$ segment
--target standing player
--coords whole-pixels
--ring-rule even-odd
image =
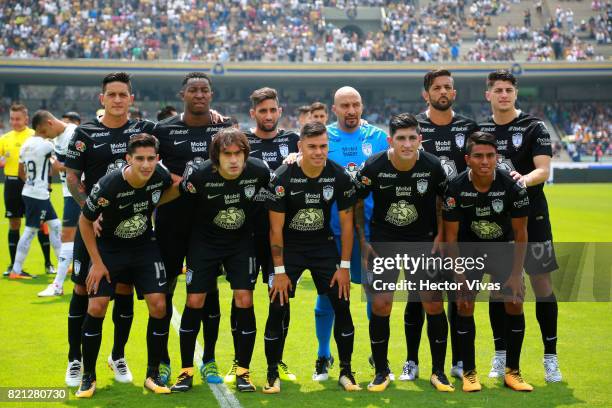
[[[517,182],[504,170],[496,168],[497,146],[493,135],[482,132],[476,132],[469,137],[466,147],[466,159],[469,169],[449,183],[444,203],[444,231],[450,257],[458,256],[457,242],[472,243],[470,248],[464,246],[461,256],[490,258],[481,272],[471,271],[471,276],[455,273],[456,280],[464,285],[475,277],[480,281],[484,272],[492,274],[492,282],[499,284],[501,291],[491,291],[491,300],[502,304],[505,315],[504,339],[508,346],[508,357],[505,362],[504,384],[515,391],[532,391],[533,387],[522,379],[519,364],[525,328],[523,309],[524,284],[522,272],[527,240],[527,216],[529,212],[529,200],[527,192],[522,184]],[[476,372],[474,343],[476,330],[474,318],[475,293],[461,287],[457,296],[458,307],[457,330],[463,361],[463,391],[469,392],[480,391],[482,387]],[[503,244],[514,240],[512,260],[504,254]]]
[[[270,221],[270,240],[274,271],[269,280],[271,300],[264,338],[268,370],[264,393],[280,393],[278,365],[284,344],[282,324],[288,311],[289,298],[294,296],[297,282],[305,268],[310,270],[319,295],[327,297],[335,313],[334,335],[338,348],[340,363],[339,384],[347,391],[361,390],[354,378],[351,367],[354,338],[354,328],[350,310],[350,276],[349,272],[353,233],[353,209],[356,191],[350,177],[341,166],[327,159],[329,146],[325,125],[315,122],[309,122],[301,129],[299,145],[301,156],[298,161],[278,168],[270,185],[271,192],[267,201]],[[342,240],[340,260],[329,223],[333,202],[339,213]]]
[[[25,207],[22,197],[23,181],[18,177],[19,159],[19,152],[25,140],[34,134],[34,130],[28,127],[28,110],[24,105],[15,104],[10,107],[9,118],[12,130],[0,137],[0,157],[4,158],[3,164],[5,173],[4,200],[6,210],[5,217],[9,219],[8,244],[11,262],[3,276],[8,276],[12,269],[20,235],[21,219],[24,215]],[[39,226],[38,239],[45,258],[45,269],[47,273],[53,273],[53,268],[50,261],[49,244],[49,238]]]
[[[250,117],[255,120],[256,126],[251,132],[245,132],[250,145],[250,156],[258,158],[266,162],[269,168],[273,171],[277,169],[288,155],[298,151],[298,145],[299,135],[292,131],[286,131],[277,127],[282,114],[276,90],[266,87],[255,90],[250,96],[251,102]],[[254,198],[258,205],[254,215],[256,270],[261,268],[263,281],[267,283],[272,264],[269,237],[269,221],[264,204],[266,195],[264,190]],[[282,355],[279,362],[281,380],[296,381],[296,377],[282,360]],[[232,336],[236,339],[235,303],[233,301],[231,318]],[[235,370],[238,364],[234,359],[234,363],[226,378],[226,382],[233,382],[235,378]],[[283,341],[285,341],[289,326],[289,313],[286,313],[286,319],[283,323]]]
[[[220,130],[231,125],[209,107],[213,96],[211,79],[207,74],[200,72],[191,72],[184,77],[179,94],[184,102],[184,111],[179,115],[175,115],[157,124],[153,133],[160,141],[160,158],[176,180],[182,176],[188,163],[202,163],[209,158],[209,149],[214,135]],[[166,332],[169,328],[173,311],[172,300],[178,275],[182,272],[184,261],[187,255],[193,224],[192,216],[195,211],[194,202],[185,197],[181,197],[173,202],[161,207],[156,211],[155,222],[155,231],[170,284],[166,301]],[[212,383],[220,383],[224,380],[219,374],[215,358],[215,347],[218,336],[220,319],[219,293],[217,289],[211,290],[206,298],[201,317],[204,335],[204,347],[203,360],[200,370],[203,380]],[[162,381],[166,384],[171,376],[170,359],[166,343],[163,351],[160,369]]]
[[[166,200],[162,193],[173,184],[168,170],[158,164],[158,142],[152,135],[138,134],[129,139],[126,157],[127,165],[104,176],[95,184],[85,204],[79,221],[80,233],[91,259],[91,267],[87,276],[86,285],[89,296],[87,315],[82,326],[83,360],[83,378],[76,394],[77,398],[91,398],[96,390],[96,363],[102,339],[103,322],[109,303],[118,282],[128,282],[134,285],[146,301],[149,311],[149,317],[146,335],[148,359],[144,386],[155,393],[167,394],[171,391],[161,381],[158,371],[163,344],[168,336],[168,330],[164,331],[165,299],[168,283],[165,270],[151,226],[151,216],[156,206]],[[92,224],[100,217],[101,233],[97,239]]]
[[[446,176],[439,159],[430,153],[419,151],[422,138],[417,120],[414,116],[404,113],[392,117],[389,123],[389,150],[372,155],[365,163],[356,178],[360,186],[359,196],[366,198],[372,192],[374,205],[371,226],[371,247],[366,238],[364,232],[365,217],[363,211],[363,199],[356,205],[356,221],[359,226],[363,262],[366,266],[373,247],[377,254],[390,253],[391,257],[397,253],[379,244],[396,242],[431,243],[425,249],[436,253],[442,239],[441,203],[446,185]],[[384,391],[390,382],[387,356],[390,333],[389,321],[394,293],[384,288],[380,290],[369,282],[367,288],[372,300],[372,313],[369,325],[372,354],[377,374],[368,386],[369,391]],[[432,374],[429,382],[439,391],[448,392],[455,391],[444,372],[448,327],[444,307],[442,291],[420,291],[420,297],[427,314],[429,339],[432,357]],[[395,283],[400,270],[396,270],[384,280]],[[424,270],[417,272],[425,277]]]
[[[498,166],[509,171],[514,178],[525,184],[529,195],[530,207],[528,230],[530,242],[525,261],[525,270],[529,276],[533,290],[536,296],[536,316],[540,327],[544,350],[544,359],[545,381],[550,382],[558,382],[562,380],[556,351],[558,311],[557,301],[553,290],[551,273],[558,268],[552,241],[552,233],[547,202],[544,192],[544,184],[549,177],[552,152],[549,132],[542,121],[516,108],[516,102],[518,91],[516,78],[509,71],[501,70],[488,74],[486,98],[490,102],[493,115],[490,119],[480,125],[480,130],[491,133],[495,136],[499,153],[502,159]],[[504,315],[500,305],[494,303],[490,308],[490,317],[496,350],[489,376],[495,378],[503,375],[506,346],[503,339]]]
[[[100,103],[104,106],[103,115],[77,127],[66,152],[66,182],[71,195],[81,208],[96,182],[105,175],[124,166],[128,142],[133,135],[141,133],[151,133],[154,123],[147,121],[139,121],[128,119],[128,110],[134,99],[129,75],[123,71],[106,75],[102,82],[102,92],[99,96]],[[75,235],[73,260],[73,273],[70,277],[75,284],[69,308],[68,323],[69,361],[66,373],[66,383],[70,386],[79,385],[81,374],[81,330],[87,309],[87,292],[85,286],[90,258],[79,233]],[[133,317],[133,289],[131,284],[117,283],[114,293],[113,321],[115,325],[115,332],[113,350],[107,361],[115,373],[115,379],[120,382],[132,382],[132,376],[124,357],[124,348],[128,339]]]
[[[239,392],[255,392],[255,387],[251,381],[249,367],[255,343],[256,325],[253,303],[253,291],[257,278],[255,264],[252,220],[255,195],[269,182],[270,172],[265,163],[258,159],[249,157],[249,145],[245,135],[237,129],[229,128],[221,131],[215,136],[210,147],[210,159],[202,163],[187,166],[180,188],[180,194],[189,196],[195,202],[191,216],[194,227],[189,245],[186,279],[187,297],[181,321],[180,334],[182,369],[171,391],[184,393],[193,387],[193,359],[196,339],[200,328],[202,308],[208,293],[217,289],[217,279],[222,265],[234,293],[236,327],[235,355],[237,359],[236,385]]]
[[[64,200],[61,236],[61,250],[58,259],[58,269],[53,283],[49,284],[46,289],[38,293],[38,296],[43,297],[59,296],[63,294],[63,284],[69,268],[72,262],[73,250],[73,243],[80,212],[80,208],[76,202],[72,197],[66,185],[66,177],[64,164],[68,145],[77,126],[78,125],[60,120],[47,111],[38,111],[37,125],[34,129],[38,135],[49,138],[55,138],[55,150],[62,187]]]
[[[65,112],[62,116],[62,121],[69,124],[73,124],[77,126],[81,124],[81,118],[78,112],[72,111],[67,111],[69,112]]]
[[[326,105],[320,102],[313,102],[310,107],[310,120],[321,123],[324,125],[327,125],[328,119],[328,110]]]
[[[27,139],[21,147],[19,154],[19,177],[25,183],[22,192],[23,200],[25,204],[26,225],[23,234],[19,240],[12,270],[9,275],[9,279],[30,279],[34,277],[22,271],[22,266],[29,251],[31,242],[38,231],[42,222],[46,222],[50,230],[50,240],[57,257],[59,258],[61,245],[60,235],[61,231],[61,224],[50,201],[49,180],[52,166],[57,171],[54,158],[52,158],[53,144],[50,140],[52,136],[42,136],[35,134]],[[45,111],[39,112],[33,116],[32,125],[35,130],[44,117]]]
[[[337,122],[328,125],[327,130],[329,137],[329,158],[344,167],[349,174],[354,178],[358,169],[366,159],[375,153],[386,150],[388,146],[386,133],[378,127],[362,122],[363,105],[361,97],[357,90],[351,87],[343,87],[336,91],[332,108],[337,118]],[[318,358],[315,364],[315,370],[312,380],[319,381],[327,380],[328,376],[327,372],[333,361],[331,357],[330,342],[334,318],[333,308],[329,301],[327,296],[318,296],[315,308],[316,331],[318,342]],[[361,283],[361,264],[359,242],[354,238],[350,271],[352,283]],[[339,218],[334,206],[331,213],[331,226],[339,251],[341,242]],[[372,212],[372,197],[365,199],[366,229],[365,234],[369,239],[369,222]],[[370,306],[368,302],[367,311],[370,316]]]
[[[456,97],[453,78],[448,70],[441,69],[428,72],[424,78],[424,88],[422,95],[428,106],[428,110],[416,116],[424,139],[421,147],[429,153],[436,155],[440,160],[449,180],[454,178],[466,169],[464,154],[464,149],[466,138],[477,129],[477,123],[451,110]],[[413,294],[406,306],[404,317],[405,334],[407,343],[407,357],[400,380],[414,380],[418,375],[418,354],[424,317],[422,306],[419,300]],[[448,305],[448,317],[450,326],[452,353],[452,362],[451,375],[462,378],[462,363],[459,357],[459,352],[456,339],[456,303],[451,301]]]
[[[299,129],[300,129],[309,121],[310,113],[310,106],[306,105],[302,105],[304,106],[300,106],[297,110],[297,117]]]

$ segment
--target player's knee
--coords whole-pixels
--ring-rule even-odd
[[[372,312],[378,316],[390,316],[392,309],[392,300],[385,296],[374,296],[371,303],[372,307]]]
[[[75,294],[82,296],[86,296],[87,294],[86,288],[85,285],[75,283],[73,289]]]
[[[281,306],[279,301],[275,300],[274,302],[270,303],[267,323],[266,324],[266,328],[265,337],[272,339],[278,337],[282,334],[282,327],[283,319],[286,313],[288,313],[288,304],[284,304]]]
[[[253,292],[248,290],[234,290],[234,296],[236,307],[241,308],[249,308],[253,306]]]
[[[150,316],[151,316],[157,319],[161,319],[165,317],[166,313],[166,300],[164,294],[154,294],[147,297],[147,302]]]
[[[506,302],[505,301],[504,305],[506,313],[510,315],[519,315],[523,313],[523,306],[521,302],[518,303]]]
[[[203,307],[205,298],[205,294],[201,293],[202,294],[196,293],[190,293],[187,297],[186,304],[189,308],[196,309],[200,309]]]
[[[61,235],[61,239],[62,243],[70,242],[74,242],[75,234],[75,230],[77,230],[73,227],[62,227]]]
[[[465,317],[468,317],[473,316],[474,310],[475,305],[474,302],[460,302],[459,304],[458,302],[458,307],[457,312],[458,310],[458,315]]]
[[[316,302],[314,312],[315,310],[315,316],[333,316],[334,312],[333,313],[333,308],[330,301],[328,296],[324,295],[319,295]]]
[[[87,312],[92,316],[97,318],[101,318],[105,316],[108,305],[110,298],[108,297],[97,297],[95,298],[90,298],[89,300]]]
[[[12,230],[20,230],[21,224],[21,218],[9,218],[9,229]]]
[[[117,283],[115,290],[115,293],[121,295],[132,295],[133,293],[133,285],[124,283]]]
[[[538,297],[548,297],[553,293],[553,289],[551,275],[550,273],[543,273],[545,274],[530,275],[530,279],[532,287],[537,298]]]
[[[423,302],[423,307],[426,313],[430,315],[436,315],[440,314],[444,311],[444,307],[443,302],[439,301],[433,301],[431,302]]]

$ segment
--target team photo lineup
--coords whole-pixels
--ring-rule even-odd
[[[367,122],[362,115],[365,108],[357,88],[338,86],[331,107],[317,101],[301,111],[298,130],[281,129],[282,103],[275,88],[263,87],[252,91],[249,114],[256,126],[244,131],[236,119],[214,109],[214,82],[206,72],[186,73],[177,90],[185,106],[160,110],[156,121],[129,117],[134,98],[130,74],[117,71],[102,77],[99,99],[102,108],[93,120],[83,122],[79,113],[70,111],[58,118],[45,109],[32,112],[18,102],[10,106],[11,131],[0,138],[0,154],[4,159],[4,190],[10,263],[4,277],[24,283],[38,277],[22,268],[36,236],[45,255],[45,272],[54,278],[38,297],[70,297],[65,326],[52,328],[63,333],[67,354],[65,384],[77,398],[94,398],[97,386],[96,364],[105,357],[118,383],[140,382],[153,394],[190,392],[198,370],[204,384],[232,384],[237,392],[281,393],[281,385],[311,374],[293,372],[286,362],[285,342],[293,320],[310,315],[315,319],[317,349],[311,381],[337,381],[340,391],[384,392],[393,382],[428,378],[432,392],[484,392],[480,377],[498,378],[510,392],[535,390],[521,372],[520,364],[526,325],[522,302],[528,285],[533,292],[538,325],[528,335],[541,337],[543,354],[537,356],[546,384],[563,381],[557,350],[558,307],[552,282],[557,265],[544,186],[550,175],[552,151],[550,135],[542,119],[521,111],[516,104],[520,84],[510,70],[495,70],[482,79],[491,116],[481,124],[452,110],[457,95],[451,71],[436,68],[423,77],[422,96],[428,107],[424,112],[404,112],[387,118],[388,132]],[[477,279],[487,273],[494,284],[486,303],[493,338],[486,340],[491,367],[476,367],[476,327],[474,314],[478,289],[466,289],[467,273],[441,272],[433,278],[437,284],[394,294],[394,287],[407,265],[373,271],[373,261],[396,256],[390,243],[413,243],[436,257],[477,256],[490,243],[511,244],[509,257],[490,262]],[[394,373],[389,364],[390,320],[394,299],[403,310],[407,357],[400,372]],[[226,375],[214,357],[217,338],[230,338],[220,331],[220,304],[232,304],[229,317],[234,356]],[[125,348],[129,338],[146,336],[146,373],[140,379],[129,369]],[[353,355],[355,337],[351,300],[368,319],[370,355]],[[290,306],[308,269],[317,292],[315,313]],[[257,341],[264,339],[266,382],[257,385],[251,375],[251,362]],[[146,333],[130,333],[134,314],[134,293],[149,309]],[[179,311],[180,362],[170,362],[169,344],[172,316]],[[422,329],[426,324],[432,367],[419,365],[418,353]],[[374,375],[364,383],[355,375],[353,359],[369,359]],[[53,208],[50,196],[51,179],[56,175],[62,180],[63,208]],[[267,314],[255,316],[254,290],[268,290]],[[187,300],[175,310],[173,300],[179,276],[184,276]],[[111,355],[99,356],[103,336],[113,340]],[[204,343],[201,361],[193,361],[200,329]],[[228,281],[232,299],[220,295],[219,280]],[[106,315],[112,315],[113,335],[102,329]],[[534,256],[533,245],[546,248],[545,256]],[[419,268],[412,276],[422,280],[427,268]],[[332,334],[338,350],[334,357],[329,346]],[[481,251],[466,249],[464,243],[476,243]],[[51,246],[58,261],[56,269],[50,257]]]

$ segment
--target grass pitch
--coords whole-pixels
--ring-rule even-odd
[[[461,383],[455,380],[456,391],[450,395],[436,392],[428,382],[431,363],[426,332],[422,336],[420,359],[421,378],[414,382],[395,382],[382,395],[364,391],[373,374],[366,360],[370,353],[365,305],[359,297],[359,286],[354,286],[352,308],[356,331],[353,365],[364,392],[348,394],[336,385],[337,364],[331,372],[332,379],[325,383],[316,383],[310,380],[316,355],[313,312],[316,290],[308,274],[299,285],[296,298],[291,303],[292,318],[284,359],[298,376],[297,384],[283,383],[281,395],[265,396],[260,391],[266,372],[263,339],[263,332],[267,315],[266,287],[261,284],[255,290],[255,301],[259,332],[251,367],[258,393],[235,395],[244,407],[291,406],[327,407],[340,406],[366,407],[415,406],[515,407],[521,405],[532,407],[576,407],[611,406],[612,334],[612,303],[559,303],[559,336],[558,351],[565,382],[547,385],[543,380],[542,346],[533,302],[525,304],[527,328],[521,363],[524,377],[536,387],[530,395],[511,392],[500,383],[487,378],[493,347],[486,304],[479,303],[476,311],[477,329],[476,359],[484,389],[481,393],[467,394],[460,391]],[[44,300],[35,295],[53,280],[41,275],[37,280],[15,282],[4,279],[0,280],[0,297],[3,301],[0,313],[0,341],[2,345],[0,387],[63,387],[67,356],[66,319],[72,285],[68,279],[64,287],[66,296]],[[110,312],[104,324],[104,335],[98,363],[98,390],[93,400],[77,401],[70,389],[70,399],[54,406],[111,407],[145,405],[149,407],[192,406],[214,406],[219,405],[209,388],[196,376],[194,389],[190,393],[156,397],[142,389],[146,365],[146,305],[136,301],[136,311],[126,355],[135,379],[133,384],[116,384],[105,362],[112,346],[113,328]],[[612,211],[612,184],[567,184],[546,186],[555,241],[612,242],[612,230],[609,218]],[[222,317],[216,360],[223,372],[229,368],[233,354],[229,323],[230,289],[226,281],[220,278]],[[389,356],[392,370],[399,376],[406,354],[403,324],[403,304],[397,302],[391,318],[391,338]],[[42,253],[34,241],[24,268],[33,274],[43,273]],[[171,328],[170,349],[175,378],[180,365],[178,334]],[[8,261],[6,240],[7,220],[0,221],[0,267],[4,268]],[[173,304],[182,312],[185,297],[184,280],[181,276]],[[61,187],[55,185],[52,200],[59,215],[62,210]],[[450,369],[450,347],[447,356],[447,375]],[[32,403],[27,406],[48,406],[48,403]],[[338,355],[332,338],[332,354]],[[0,402],[0,405],[19,406],[14,403]]]

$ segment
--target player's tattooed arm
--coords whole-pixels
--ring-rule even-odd
[[[82,172],[74,169],[66,168],[66,183],[69,191],[74,199],[82,208],[87,198],[87,194],[85,192],[85,188],[81,180]]]
[[[110,274],[103,262],[97,246],[93,224],[93,222],[81,214],[79,220],[79,228],[81,236],[91,259],[91,267],[88,274],[86,282],[87,294],[96,294],[98,290],[101,279],[105,278],[109,284],[110,282]]]

